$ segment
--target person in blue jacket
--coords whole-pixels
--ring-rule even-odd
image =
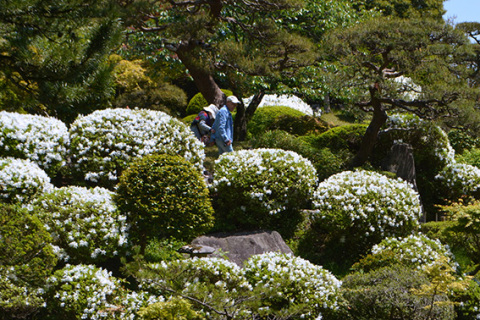
[[[212,139],[215,139],[215,143],[217,146],[220,154],[233,151],[233,119],[231,114],[235,109],[240,102],[237,97],[233,96],[229,96],[227,99],[226,105],[221,108],[217,114],[214,122],[212,128],[214,133],[212,135]]]

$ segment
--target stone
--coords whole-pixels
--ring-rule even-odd
[[[395,143],[392,147],[389,155],[383,165],[383,169],[395,173],[399,177],[413,185],[415,190],[417,190],[416,179],[415,163],[414,159],[412,146],[408,144],[404,143]]]
[[[288,246],[278,232],[274,231],[251,231],[253,232],[230,233],[220,233],[202,236],[198,237],[192,241],[192,246],[207,246],[215,249],[215,252],[208,256],[213,257],[223,257],[236,264],[241,267],[243,266],[243,262],[253,255],[260,254],[267,252],[277,252],[293,254],[292,250]]]

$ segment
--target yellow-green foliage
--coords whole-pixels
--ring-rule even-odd
[[[195,167],[183,158],[177,156],[163,155],[152,155],[144,157],[132,164],[123,172],[118,186],[116,201],[120,210],[127,215],[127,220],[132,226],[130,233],[131,237],[139,240],[143,246],[148,239],[172,237],[183,240],[189,240],[209,230],[213,223],[213,210],[206,185],[204,179]]]
[[[168,301],[155,303],[143,308],[137,313],[141,320],[199,320],[204,319],[200,314],[193,310],[191,304],[186,300],[182,298],[174,297]]]
[[[293,118],[300,118],[306,115],[302,112],[292,108],[284,106],[270,106],[257,109],[252,118],[249,122],[247,130],[249,135],[255,137],[262,134],[267,130],[283,117],[288,117],[290,124],[293,120]],[[278,127],[280,123],[278,122],[275,127]],[[285,128],[277,128],[283,130]],[[288,127],[290,125],[284,124]]]
[[[194,114],[198,114],[201,110],[209,104],[206,100],[201,93],[197,93],[196,95],[192,97],[187,106],[186,113],[188,115]],[[233,94],[230,90],[225,89],[221,89],[221,90],[227,97]]]
[[[319,135],[313,135],[307,136],[302,139],[317,148],[328,148],[333,151],[348,150],[354,152],[359,148],[361,141],[366,131],[367,125],[363,124],[353,124],[333,128]]]

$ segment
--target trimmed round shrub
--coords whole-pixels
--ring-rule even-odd
[[[311,162],[294,152],[277,149],[256,149],[252,150],[243,150],[222,154],[215,163],[214,181],[211,187],[215,193],[215,204],[217,217],[223,226],[229,229],[271,229],[276,230],[288,237],[301,220],[301,209],[307,208],[316,184],[316,172]]]
[[[395,264],[400,264],[410,268],[414,268],[422,270],[437,263],[443,263],[443,260],[454,268],[458,267],[448,246],[443,245],[438,239],[432,239],[422,234],[408,236],[403,238],[387,238],[383,240],[378,244],[373,246],[370,254],[355,265],[355,269],[359,270],[368,271],[382,267]]]
[[[106,189],[99,187],[88,189],[84,187],[69,186],[53,190],[34,201],[34,210],[44,222],[53,237],[53,242],[56,253],[61,260],[78,263],[100,262],[118,255],[125,250],[127,245],[128,229],[125,216],[120,213],[112,199],[113,193]]]
[[[41,288],[44,284],[45,280],[51,273],[56,264],[57,260],[51,246],[51,236],[37,217],[29,214],[27,209],[14,205],[0,203],[0,314],[8,315],[12,318],[26,318],[31,314],[37,311],[45,302],[42,295],[43,291]]]
[[[456,153],[455,158],[457,163],[462,163],[471,165],[476,167],[480,167],[480,149],[478,148],[473,148],[468,150],[464,150],[461,154]]]
[[[310,105],[309,105],[302,100],[296,96],[292,95],[286,95],[267,94],[263,98],[260,104],[259,104],[258,108],[276,106],[283,106],[291,108],[297,110],[301,112],[305,115],[313,116],[314,113]],[[253,98],[252,96],[243,100],[244,103],[247,107]],[[316,116],[319,117],[321,116],[321,112],[322,111],[318,110]]]
[[[27,203],[31,201],[36,197],[52,189],[53,185],[50,183],[50,179],[44,170],[41,169],[38,165],[31,161],[26,159],[19,159],[8,157],[6,158],[0,158],[0,201],[7,203]]]
[[[121,211],[127,215],[127,221],[132,225],[131,237],[139,241],[143,248],[147,241],[153,238],[167,238],[172,237],[183,240],[191,240],[209,230],[213,225],[213,210],[204,178],[193,165],[180,156],[160,155],[151,155],[142,158],[130,165],[121,176],[117,191],[116,201]]]
[[[216,319],[215,314],[208,306],[215,309],[227,312],[231,314],[235,313],[239,316],[243,314],[245,309],[244,300],[249,294],[253,288],[246,280],[242,273],[241,268],[232,262],[218,258],[195,258],[189,259],[170,261],[146,265],[140,272],[138,279],[143,289],[155,295],[162,294],[187,296],[203,303],[194,303],[194,308],[208,319]],[[226,317],[220,317],[217,319],[223,319]]]
[[[186,114],[188,115],[197,114],[205,107],[209,105],[209,104],[203,96],[203,94],[199,92],[192,97],[188,103],[186,110]],[[221,90],[225,95],[227,97],[231,95],[233,95],[232,91],[225,89],[221,89]]]
[[[332,176],[319,185],[313,197],[315,212],[312,217],[313,222],[342,237],[353,246],[359,247],[360,252],[378,243],[385,237],[400,236],[406,236],[418,228],[421,210],[419,197],[410,184],[400,179],[395,180],[375,172],[359,170],[354,172],[346,171]]]
[[[478,167],[466,164],[456,163],[450,163],[434,178],[442,184],[445,195],[450,199],[456,200],[464,196],[476,198],[480,196],[479,192],[480,184],[480,170]]]
[[[304,259],[281,253],[270,252],[250,257],[244,264],[243,272],[250,284],[261,297],[252,311],[264,318],[277,317],[282,318],[288,315],[295,319],[322,319],[322,313],[328,309],[335,311],[339,297],[338,293],[341,282],[328,271],[319,266],[315,265]]]
[[[143,320],[153,320],[157,319],[170,320],[205,320],[199,313],[192,309],[192,304],[187,300],[183,298],[174,297],[167,301],[155,303],[143,308],[138,312],[138,316]]]
[[[65,165],[66,157],[69,144],[69,139],[68,130],[65,124],[56,118],[2,111],[0,114],[0,153],[5,157],[12,157],[24,159],[28,159],[34,162],[44,170],[52,177],[56,174],[61,167]]]
[[[456,319],[452,304],[446,295],[440,292],[434,295],[426,294],[415,294],[424,288],[432,285],[426,274],[419,270],[407,268],[403,265],[393,265],[365,273],[361,272],[352,274],[343,279],[341,293],[346,301],[343,314],[339,319],[359,319],[363,320],[372,319],[380,320],[401,319],[421,320],[426,319]]]
[[[300,118],[305,115],[302,112],[289,107],[283,106],[271,106],[257,109],[251,119],[248,123],[247,130],[248,134],[252,137],[256,137],[263,134],[266,131],[272,126],[275,121],[282,117],[288,116],[293,118],[294,117]]]
[[[198,170],[202,169],[203,160],[205,156],[203,146],[195,137],[188,126],[160,111],[146,110],[114,109],[94,111],[91,115],[78,117],[70,127],[71,145],[71,156],[73,173],[83,180],[95,183],[99,186],[111,188],[118,182],[118,178],[132,160],[150,154],[163,153],[182,156],[196,166]]]
[[[326,148],[336,152],[338,151],[347,150],[355,153],[359,148],[368,125],[360,124],[352,124],[343,126],[335,127],[319,135],[311,135],[300,138],[305,141],[317,149]]]
[[[81,265],[68,265],[64,268],[58,271],[47,280],[48,284],[46,293],[47,299],[47,309],[48,319],[90,319],[94,320],[99,319],[135,319],[135,314],[140,308],[152,303],[163,301],[163,297],[154,296],[142,292],[138,293],[128,293],[121,285],[121,280],[112,276],[112,273],[104,269],[89,265],[79,264]]]
[[[325,122],[317,118],[310,116],[305,115],[300,117],[293,115],[282,115],[275,119],[268,128],[268,130],[282,130],[295,135],[301,136],[312,133],[319,134],[325,132],[330,129],[330,126]]]

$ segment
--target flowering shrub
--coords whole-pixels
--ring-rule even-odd
[[[138,276],[142,288],[156,295],[170,293],[168,294],[187,296],[203,302],[203,304],[195,304],[195,308],[202,313],[209,319],[216,319],[217,314],[211,309],[213,309],[230,314],[237,313],[237,314],[245,312],[245,307],[242,303],[243,299],[238,298],[245,297],[252,289],[251,285],[248,283],[242,274],[240,267],[233,263],[223,259],[217,258],[194,258],[192,259],[179,260],[150,264],[145,267]],[[227,317],[220,317],[221,320]]]
[[[116,195],[116,201],[121,211],[126,214],[128,222],[132,225],[131,235],[133,239],[138,239],[142,245],[148,240],[154,238],[166,238],[173,237],[179,239],[191,240],[197,236],[209,230],[213,225],[213,210],[207,187],[203,178],[197,170],[191,164],[181,157],[166,155],[150,155],[142,158],[130,165],[121,176]]]
[[[34,162],[53,177],[60,168],[65,162],[69,141],[68,129],[64,123],[54,118],[35,115],[21,114],[2,111],[0,114],[0,154],[17,158],[28,159]]]
[[[450,163],[434,178],[442,183],[447,194],[451,198],[457,199],[463,196],[469,196],[478,197],[478,193],[480,186],[480,170],[478,167],[467,164],[457,163]]]
[[[321,319],[321,313],[326,309],[337,309],[338,292],[341,282],[328,271],[319,266],[315,265],[304,259],[281,253],[270,252],[250,257],[244,264],[244,274],[254,290],[262,293],[254,312],[258,313],[261,317],[295,315],[294,319]]]
[[[195,137],[188,127],[177,120],[160,111],[146,110],[114,109],[107,109],[93,112],[89,115],[77,118],[70,128],[72,165],[74,173],[84,180],[96,183],[100,186],[113,187],[117,182],[119,176],[132,159],[155,153],[179,154],[193,164],[200,170],[203,164],[204,154],[203,146]]]
[[[10,203],[27,203],[43,193],[47,192],[53,188],[53,186],[50,182],[50,179],[44,170],[43,170],[36,164],[30,160],[7,157],[8,158],[0,158],[0,201]]]
[[[378,173],[360,170],[355,172],[347,171],[332,176],[320,184],[313,198],[314,207],[316,211],[313,215],[314,223],[324,226],[329,230],[342,235],[354,245],[359,245],[363,250],[381,241],[384,237],[393,236],[403,236],[409,234],[418,227],[418,221],[421,211],[419,197],[410,184],[405,182],[400,179],[394,180]]]
[[[274,94],[268,95],[268,94],[263,97],[261,102],[257,108],[272,106],[283,106],[291,108],[299,111],[306,115],[314,116],[313,110],[310,105],[305,102],[299,98],[293,95],[278,95]],[[253,98],[253,96],[250,97],[243,100],[244,105],[248,106]],[[321,115],[320,109],[318,110],[316,116],[320,117]]]
[[[417,235],[412,235],[402,238],[386,238],[372,248],[371,255],[366,258],[362,259],[356,267],[358,269],[368,270],[377,268],[381,266],[385,266],[395,264],[401,264],[411,268],[424,269],[438,263],[444,258],[449,265],[456,267],[453,255],[448,246],[444,246],[438,239],[431,239],[421,233]]]
[[[61,260],[79,262],[98,262],[117,255],[127,244],[127,230],[126,217],[120,214],[112,199],[113,192],[100,187],[89,189],[82,187],[70,186],[53,190],[35,201],[35,210],[44,222],[53,236],[54,249]]]
[[[316,182],[316,172],[311,162],[294,152],[277,149],[255,149],[253,150],[242,150],[221,155],[215,163],[215,171],[212,189],[217,192],[216,201],[218,218],[224,222],[230,227],[257,229],[268,228],[273,228],[281,232],[293,229],[298,222],[300,209],[305,208],[313,193]]]
[[[121,281],[112,276],[111,272],[91,265],[68,265],[64,268],[58,271],[47,280],[48,284],[47,289],[47,307],[50,317],[54,319],[135,319],[135,314],[140,308],[152,303],[163,301],[162,297],[152,296],[143,292],[137,293],[129,293],[121,287]]]

